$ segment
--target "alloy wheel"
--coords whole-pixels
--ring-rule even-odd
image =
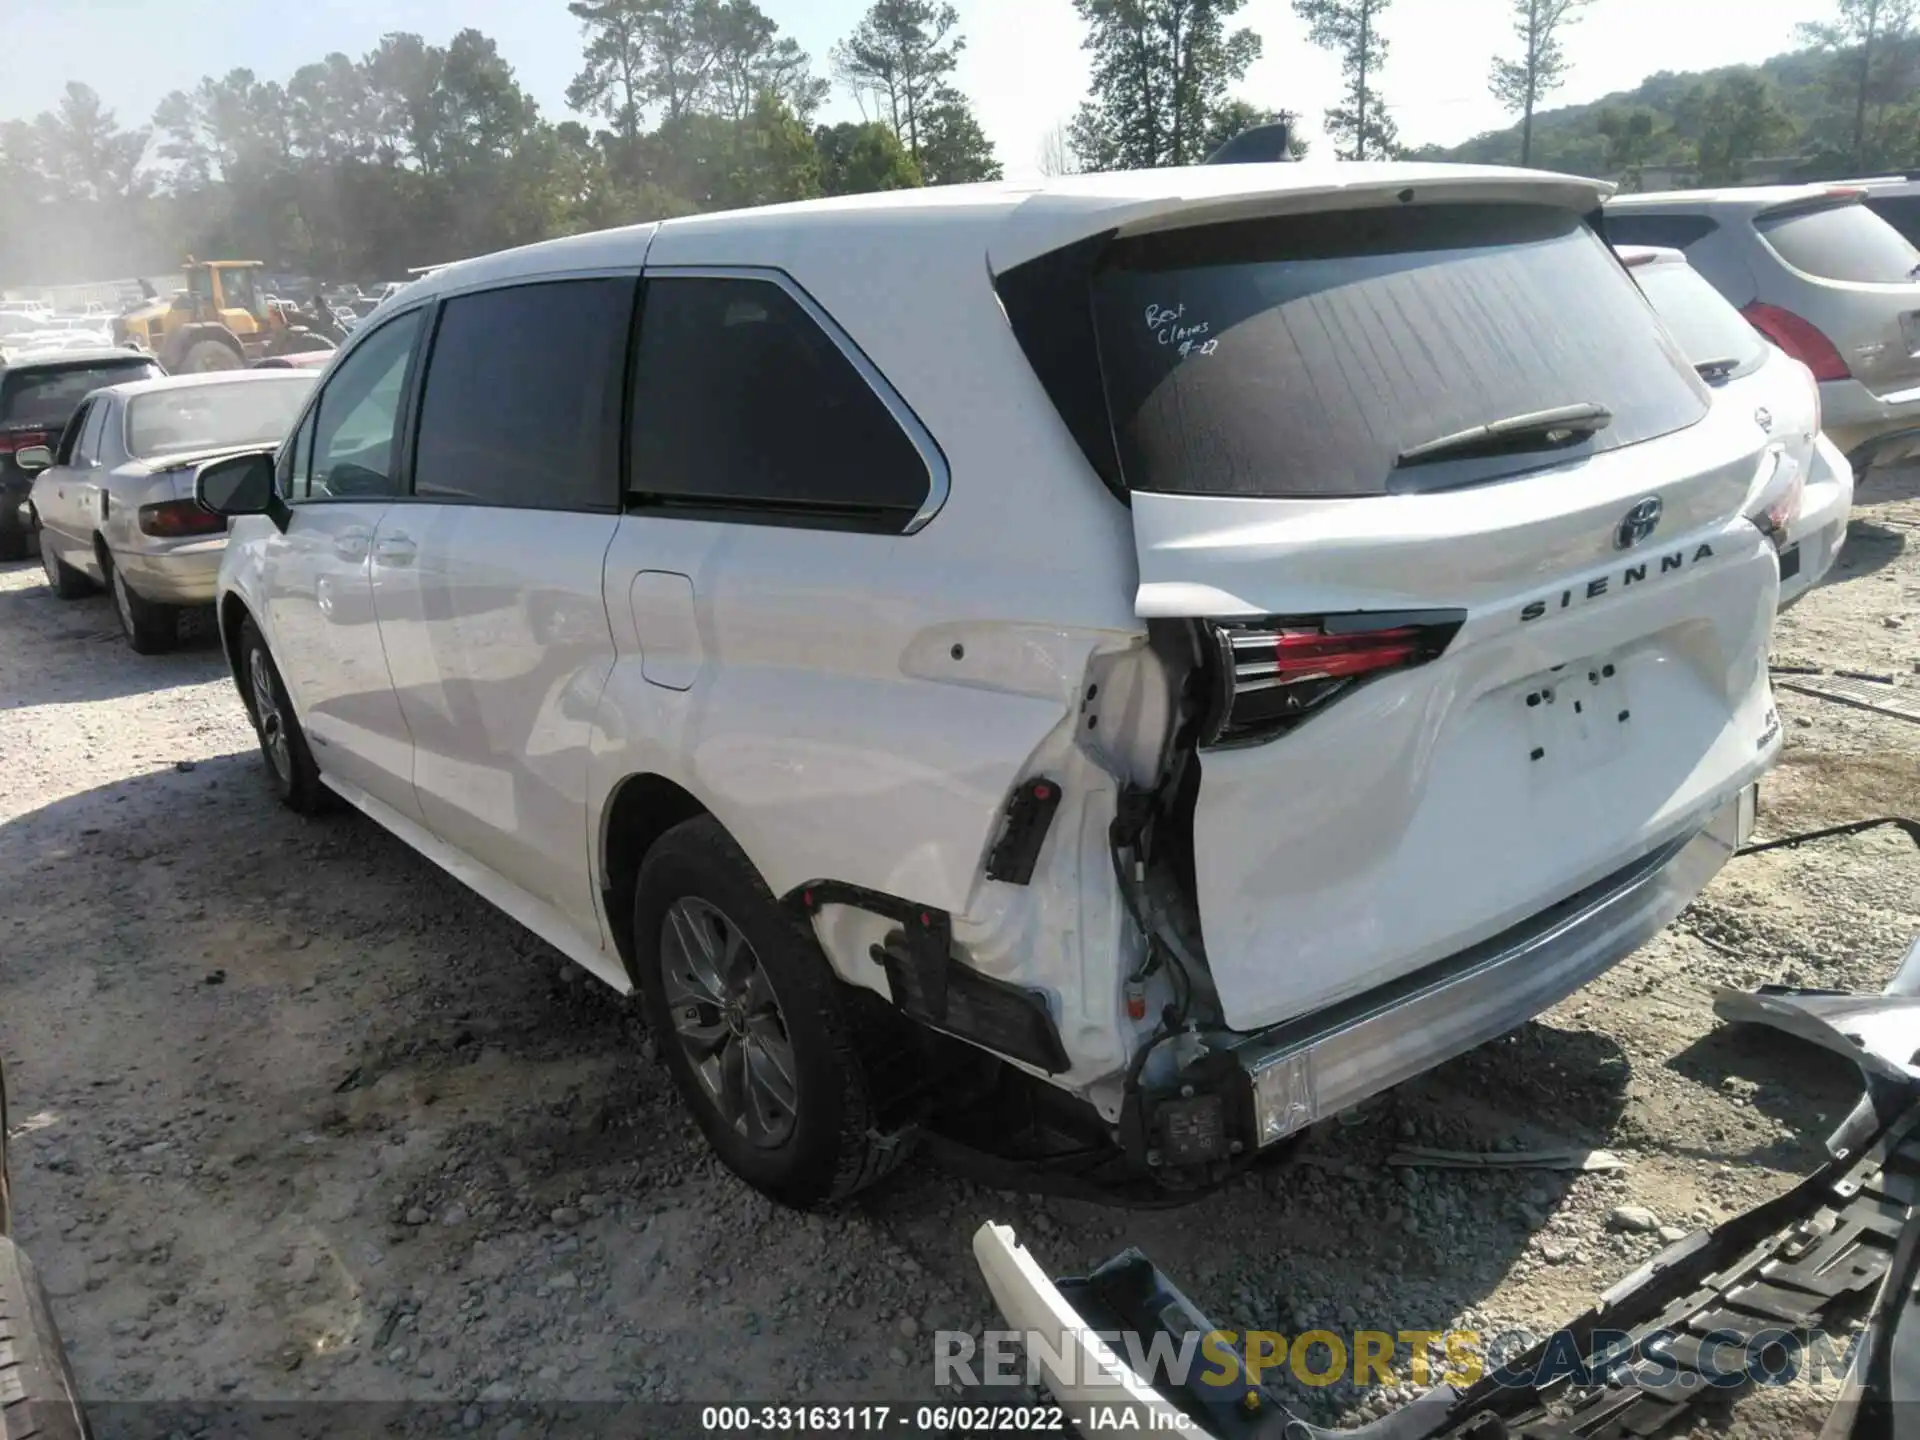
[[[760,1148],[776,1148],[792,1135],[798,1110],[797,1065],[785,1017],[758,956],[740,929],[712,903],[685,895],[668,908],[660,936],[663,982],[677,1040],[724,1123]]]
[[[285,724],[278,704],[270,666],[263,650],[256,648],[249,653],[249,679],[256,719],[263,748],[277,775],[284,781],[292,780],[291,758]]]

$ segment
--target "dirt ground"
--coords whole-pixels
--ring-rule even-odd
[[[1709,1011],[1713,987],[1770,981],[1877,988],[1920,928],[1920,856],[1897,830],[1735,861],[1685,916],[1631,960],[1533,1025],[1316,1132],[1300,1157],[1182,1211],[1129,1212],[987,1192],[918,1161],[878,1194],[827,1218],[780,1211],[715,1167],[672,1093],[632,1008],[357,814],[304,823],[273,803],[216,644],[205,634],[176,655],[142,660],[121,643],[105,600],[60,603],[32,563],[0,567],[0,1038],[15,1102],[19,1236],[43,1270],[84,1389],[110,1440],[154,1401],[437,1401],[447,1429],[521,1433],[498,1416],[527,1401],[935,1398],[930,1331],[988,1325],[992,1309],[968,1248],[982,1220],[1008,1221],[1056,1273],[1083,1269],[1129,1243],[1143,1247],[1223,1326],[1282,1329],[1472,1329],[1498,1349],[1564,1323],[1664,1242],[1609,1226],[1622,1204],[1683,1229],[1739,1211],[1811,1169],[1857,1087],[1845,1064],[1765,1032],[1722,1028]],[[1777,662],[1880,673],[1920,690],[1920,475],[1905,473],[1863,488],[1848,551],[1830,581],[1780,622]],[[1762,838],[1867,816],[1920,813],[1920,726],[1782,691],[1789,749],[1763,800]],[[1384,1154],[1406,1140],[1457,1147],[1603,1145],[1630,1163],[1615,1175],[1389,1169]],[[1805,1387],[1744,1401],[1732,1421],[1743,1434],[1807,1434],[1826,1401]],[[1298,1396],[1323,1418],[1350,1424],[1412,1395],[1339,1386]]]

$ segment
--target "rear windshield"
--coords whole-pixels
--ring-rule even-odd
[[[1912,195],[1869,195],[1864,203],[1910,242],[1920,245],[1920,194]]]
[[[1161,233],[1118,241],[1094,284],[1101,355],[1121,470],[1133,490],[1230,495],[1353,496],[1474,484],[1641,442],[1694,424],[1707,412],[1707,394],[1600,239],[1572,212],[1540,206],[1479,204],[1331,212]],[[1612,422],[1575,446],[1400,467],[1401,452],[1493,422],[1576,406],[1604,406]]]
[[[1736,378],[1756,370],[1766,357],[1766,344],[1745,318],[1691,266],[1683,263],[1645,263],[1630,270],[1655,310],[1679,344],[1689,362],[1716,378]]]
[[[222,383],[172,388],[134,397],[129,403],[126,430],[127,450],[135,458],[150,458],[196,450],[277,442],[286,435],[318,376],[297,372],[244,383]]]
[[[157,378],[163,373],[149,361],[131,357],[128,361],[111,361],[66,367],[25,369],[8,372],[0,380],[0,426],[34,425],[52,428],[63,427],[83,398],[95,389],[135,380]]]
[[[1790,266],[1812,276],[1841,282],[1899,284],[1920,280],[1920,251],[1871,209],[1855,201],[1809,210],[1759,216],[1754,224],[1769,246]]]

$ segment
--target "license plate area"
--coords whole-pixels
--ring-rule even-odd
[[[1592,769],[1629,750],[1636,724],[1642,721],[1634,714],[1625,660],[1611,654],[1568,663],[1541,674],[1517,687],[1512,700],[1524,716],[1525,751],[1520,758],[1537,781],[1551,783],[1554,779]]]

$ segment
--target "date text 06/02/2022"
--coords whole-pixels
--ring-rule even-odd
[[[1038,1436],[1067,1436],[1073,1434],[1062,1406],[1045,1404],[960,1404],[908,1405],[851,1403],[803,1405],[714,1405],[701,1408],[702,1429],[712,1434],[935,1435],[1024,1434]],[[1088,1431],[1138,1431],[1148,1425],[1171,1430],[1189,1430],[1193,1424],[1185,1414],[1143,1415],[1131,1406],[1098,1407],[1083,1419],[1082,1428]]]

